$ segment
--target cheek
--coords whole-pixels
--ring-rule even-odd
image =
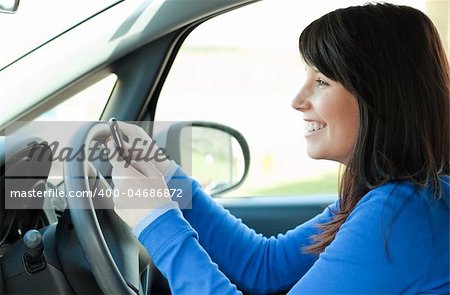
[[[349,93],[345,91],[340,91],[333,97],[329,99],[326,107],[324,104],[323,108],[327,110],[327,117],[329,117],[330,123],[332,125],[339,129],[342,134],[347,134],[351,137],[356,135],[359,127],[359,110],[357,101],[355,97]]]
[[[329,157],[342,163],[345,163],[349,158],[355,144],[359,128],[359,110],[356,98],[350,95],[341,95],[329,99],[326,104],[322,104],[322,116],[328,125],[327,136],[328,137],[326,145],[327,145],[330,153]]]
[[[336,120],[339,122],[339,126],[334,126],[339,129],[337,132],[341,140],[338,139],[343,153],[345,153],[347,158],[348,158],[356,142],[356,138],[359,130],[359,111],[356,99],[353,99],[343,106],[345,107],[340,109],[340,120]]]
[[[356,136],[359,129],[359,113],[357,109],[358,108],[349,108],[347,109],[342,111],[340,116],[336,119],[337,126],[336,126],[339,130],[339,132],[343,138],[347,138],[349,140],[354,141]]]
[[[351,101],[349,103],[347,117],[349,118],[347,119],[348,131],[349,134],[352,138],[353,144],[356,140],[356,137],[358,133],[360,126],[360,120],[359,109],[358,104],[356,98],[352,97]]]

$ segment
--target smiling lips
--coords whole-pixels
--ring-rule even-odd
[[[318,131],[325,128],[328,125],[322,122],[310,121],[305,121],[305,132],[306,130],[307,134],[310,134],[316,131]]]

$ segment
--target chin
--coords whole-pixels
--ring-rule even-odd
[[[313,151],[307,150],[307,154],[310,158],[318,160],[325,159],[327,158],[324,158],[322,153],[315,151]]]
[[[323,153],[322,153],[315,151],[307,151],[307,155],[311,158],[317,160],[327,160],[337,162],[345,165],[344,161],[339,160],[334,157],[332,157],[328,156]]]

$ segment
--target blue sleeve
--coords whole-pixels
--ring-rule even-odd
[[[290,291],[296,294],[322,294],[327,293],[350,294],[360,294],[364,293],[377,294],[416,294],[420,292],[429,271],[433,249],[429,218],[425,201],[417,195],[411,187],[405,186],[392,187],[388,186],[372,191],[362,199],[349,216],[338,232],[333,242],[329,245],[310,269]]]
[[[183,213],[188,222],[182,216],[180,210],[170,210],[149,225],[139,236],[139,240],[147,247],[156,265],[168,279],[173,293],[192,294],[228,294],[239,293],[233,282],[246,291],[253,293],[267,293],[290,289],[293,294],[362,294],[420,293],[432,269],[433,238],[430,232],[431,225],[429,207],[410,185],[383,186],[364,196],[341,227],[334,240],[319,257],[303,254],[300,248],[310,242],[308,237],[317,232],[316,224],[330,220],[337,205],[330,206],[320,215],[284,235],[267,239],[249,229],[214,202],[201,190],[199,184],[194,181],[192,185],[192,210],[184,209]]]
[[[183,217],[179,209],[171,209],[159,217],[141,232],[139,236],[139,240],[146,248],[150,254],[155,265],[162,273],[168,281],[172,294],[242,294],[237,289],[222,272],[221,273],[216,264],[212,262],[208,255],[198,243],[197,237],[196,233]]]
[[[307,272],[317,258],[317,255],[302,253],[302,247],[311,243],[310,236],[318,232],[316,225],[330,220],[336,207],[336,203],[325,209],[323,213],[283,235],[279,235],[276,237],[266,238],[245,226],[241,221],[233,216],[204,192],[196,181],[192,181],[192,201],[192,209],[183,209],[183,214],[186,219],[199,235],[199,242],[222,272],[242,289],[248,292],[264,293],[288,290]],[[180,187],[182,177],[189,178],[180,169],[168,184],[169,188]],[[181,201],[180,208],[190,207],[185,201]]]

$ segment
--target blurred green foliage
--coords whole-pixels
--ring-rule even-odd
[[[276,183],[270,186],[252,189],[247,190],[238,192],[240,195],[257,196],[291,195],[300,195],[323,194],[337,194],[338,190],[338,172],[331,172],[320,175],[322,176],[316,178],[294,181],[282,183]]]

